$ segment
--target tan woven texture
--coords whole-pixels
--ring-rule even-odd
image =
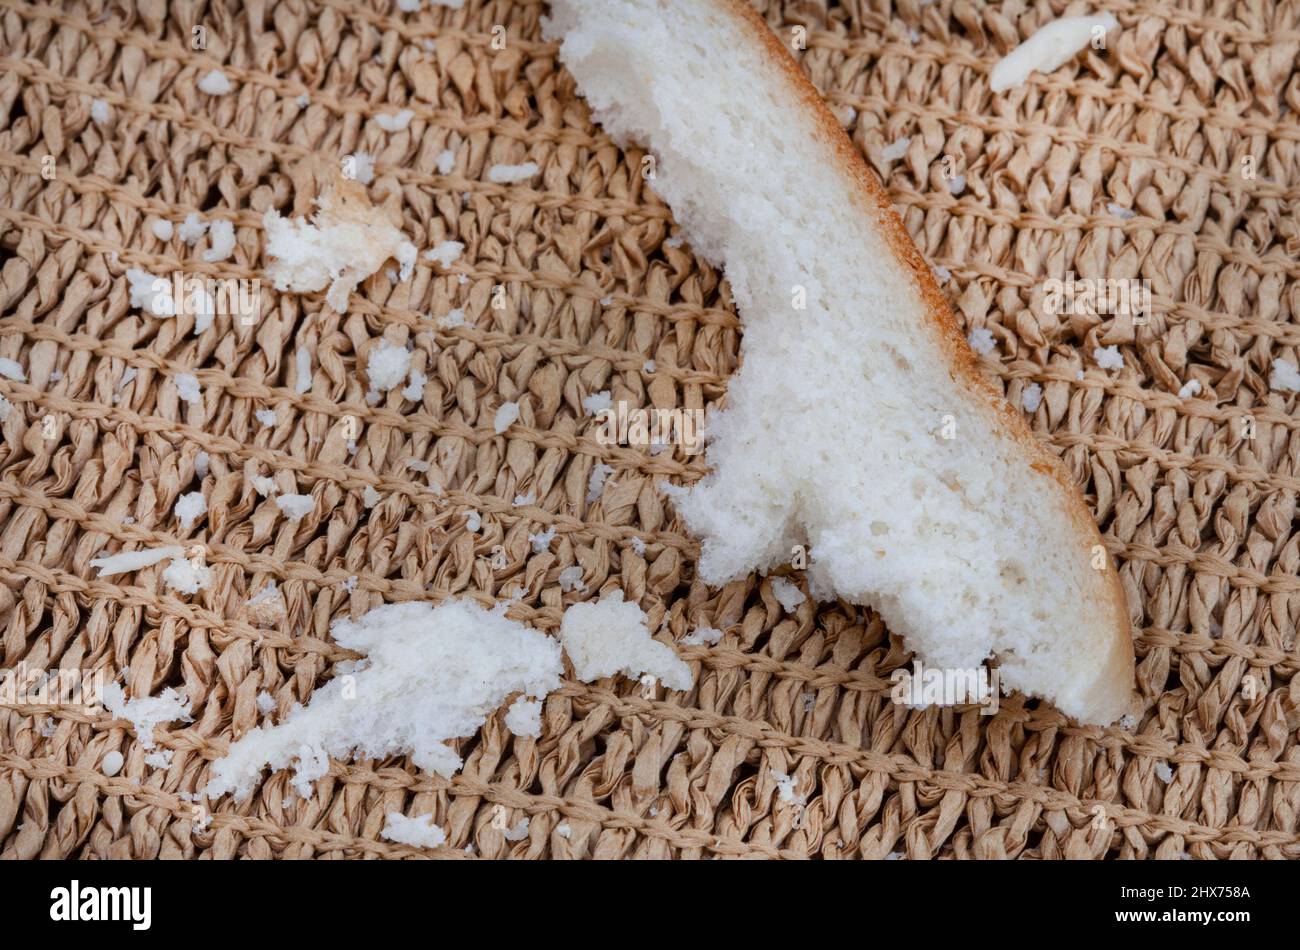
[[[405,14],[385,1],[15,4],[0,7],[0,355],[20,363],[27,381],[0,378],[12,411],[0,427],[0,652],[5,666],[101,668],[139,698],[176,686],[193,702],[193,718],[156,729],[171,766],[154,767],[129,722],[70,708],[0,708],[0,854],[9,858],[367,858],[427,855],[529,858],[1293,858],[1300,854],[1300,683],[1296,642],[1300,441],[1294,395],[1269,388],[1273,360],[1298,361],[1300,15],[1294,2],[1099,3],[1122,23],[1110,46],[997,98],[986,87],[996,59],[1052,17],[1086,10],[1060,3],[765,3],[762,12],[787,40],[807,29],[800,61],[878,172],[966,327],[991,329],[997,349],[981,361],[1015,405],[1034,382],[1043,390],[1031,425],[1070,465],[1117,561],[1135,623],[1142,716],[1133,724],[1080,728],[1045,704],[1012,696],[992,718],[966,707],[911,710],[889,701],[889,674],[911,658],[869,609],[807,602],[787,616],[762,577],[711,590],[693,578],[697,547],[655,483],[696,481],[704,457],[601,444],[581,399],[603,390],[632,405],[695,408],[719,402],[739,361],[740,325],[722,276],[674,240],[674,219],[641,179],[640,153],[623,153],[597,128],[539,28],[542,4],[491,2]],[[423,773],[403,758],[334,763],[310,801],[297,798],[285,772],[268,773],[251,800],[200,806],[189,799],[233,738],[265,720],[255,698],[268,690],[282,716],[352,656],[331,643],[329,621],[388,602],[469,594],[488,604],[522,594],[509,615],[554,634],[563,605],[615,588],[641,604],[666,642],[706,625],[726,631],[719,646],[678,646],[698,676],[689,694],[651,690],[624,678],[566,685],[545,702],[541,740],[514,738],[497,715],[458,747],[467,764],[452,782]],[[446,271],[423,260],[406,284],[375,274],[339,316],[316,294],[263,293],[262,315],[251,327],[223,316],[197,337],[191,316],[161,321],[130,306],[125,270],[261,277],[264,209],[309,211],[305,159],[374,154],[371,194],[420,249],[459,239],[467,252]],[[1040,304],[1042,279],[1067,273],[1150,280],[1155,313],[1146,325],[1107,315],[1050,316]],[[213,584],[191,597],[163,587],[159,566],[99,580],[88,559],[124,548],[202,543]],[[377,341],[409,342],[428,381],[418,404],[395,392],[368,406],[361,368]],[[239,246],[225,263],[149,228],[194,212],[235,223]],[[380,838],[386,813],[433,814],[449,846],[425,852]],[[295,525],[253,487],[253,475],[315,498],[315,511]],[[284,594],[287,614],[268,624],[245,604],[272,579]],[[186,531],[172,512],[180,494],[202,490],[210,510]],[[491,165],[530,161],[542,170],[520,184],[489,184]],[[180,401],[173,376],[193,370],[204,390],[201,406]],[[199,78],[220,65],[234,88],[219,98],[198,92]],[[499,436],[492,419],[503,401],[519,402],[520,422]],[[585,500],[594,465],[614,467],[601,499]],[[375,115],[410,108],[410,128],[387,133]],[[298,394],[297,347],[312,355],[311,389]],[[560,592],[559,571],[580,565],[586,591]],[[1116,344],[1123,369],[1099,368],[1093,351]],[[441,330],[432,319],[463,306],[468,325]],[[780,796],[775,774],[789,775],[803,807]],[[538,555],[527,537],[550,527],[556,540]],[[886,162],[884,147],[907,136],[905,156]],[[101,767],[112,750],[126,758],[112,778]],[[356,454],[345,449],[349,415],[358,422]],[[943,156],[966,183],[952,194]],[[530,818],[521,841],[501,831]]]

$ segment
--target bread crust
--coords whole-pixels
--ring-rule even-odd
[[[907,232],[879,179],[866,163],[807,76],[766,23],[744,0],[720,0],[719,7],[731,13],[739,28],[766,50],[771,64],[780,70],[810,113],[825,144],[831,148],[845,174],[857,185],[856,193],[879,226],[897,260],[911,272],[955,378],[984,403],[998,432],[1021,447],[1026,465],[1026,477],[1047,477],[1065,498],[1079,544],[1090,550],[1102,543],[1101,536],[1079,488],[1074,483],[1064,463],[1035,437],[1024,418],[1011,407],[999,389],[979,372],[974,355],[929,266]],[[1107,602],[1098,605],[1107,618],[1109,644],[1106,663],[1087,695],[1087,703],[1094,708],[1134,709],[1134,649],[1126,597],[1118,573],[1107,553],[1103,574]]]

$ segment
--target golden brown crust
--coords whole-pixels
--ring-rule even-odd
[[[1089,547],[1102,544],[1100,534],[1084,500],[1063,462],[1038,441],[1021,414],[1014,411],[998,389],[978,371],[974,356],[947,301],[936,282],[932,270],[909,235],[883,187],[807,77],[761,17],[743,0],[722,0],[742,28],[768,49],[773,63],[780,68],[813,117],[819,132],[840,160],[842,168],[857,184],[887,241],[901,263],[911,271],[956,377],[985,401],[1000,432],[1023,447],[1029,471],[1051,478],[1067,499],[1071,519],[1082,543]],[[1108,554],[1105,560],[1106,587],[1114,621],[1104,680],[1115,692],[1122,678],[1130,692],[1133,684],[1134,652],[1126,598],[1118,575]]]

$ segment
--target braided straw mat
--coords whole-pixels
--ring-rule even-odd
[[[171,765],[153,766],[129,722],[79,708],[0,709],[0,853],[7,857],[524,857],[1293,858],[1300,854],[1300,683],[1296,642],[1300,441],[1293,394],[1269,388],[1273,360],[1298,361],[1300,12],[1269,0],[1163,5],[1102,1],[1123,25],[1104,54],[1091,51],[1020,91],[992,98],[987,76],[997,58],[1051,17],[1087,11],[1056,0],[986,5],[962,0],[763,3],[763,14],[787,38],[806,27],[801,62],[882,178],[967,330],[991,329],[997,349],[981,361],[1017,406],[1031,383],[1042,387],[1031,425],[1070,465],[1118,562],[1135,624],[1142,716],[1111,728],[1074,726],[1049,705],[1014,695],[991,717],[973,707],[909,709],[891,702],[889,674],[911,658],[870,609],[806,602],[787,615],[759,576],[713,591],[693,578],[697,547],[655,482],[697,480],[704,456],[601,444],[581,399],[601,390],[637,406],[698,408],[719,403],[739,362],[740,326],[723,277],[675,239],[672,216],[641,179],[641,153],[620,151],[595,124],[540,30],[540,2],[490,2],[404,14],[386,0],[4,4],[0,16],[0,355],[20,362],[27,379],[0,379],[10,412],[0,445],[0,624],[4,667],[103,669],[138,698],[183,689],[194,716],[156,729]],[[329,621],[389,602],[467,593],[488,605],[521,594],[509,616],[554,634],[564,605],[619,587],[644,608],[660,638],[676,642],[703,624],[726,631],[718,646],[677,646],[698,675],[692,692],[666,694],[626,678],[567,684],[545,702],[541,739],[514,738],[497,714],[458,747],[467,764],[451,782],[419,771],[405,757],[333,763],[310,801],[293,794],[287,772],[268,773],[248,801],[192,802],[210,762],[263,717],[255,697],[269,690],[281,715],[355,656],[331,643]],[[391,207],[418,248],[458,239],[467,251],[445,271],[422,260],[406,284],[376,274],[339,317],[318,294],[278,294],[263,280],[261,319],[246,327],[225,316],[196,337],[191,316],[161,321],[129,305],[125,268],[249,278],[262,275],[262,210],[294,208],[309,158],[373,154],[372,200]],[[1150,280],[1152,319],[1046,313],[1041,280],[1067,273]],[[163,586],[159,566],[99,580],[87,560],[109,550],[202,543],[213,584],[190,598]],[[409,341],[428,381],[419,404],[393,393],[368,406],[359,367],[378,340]],[[194,212],[235,223],[239,246],[223,264],[149,227]],[[380,837],[389,811],[433,815],[449,845],[425,852]],[[295,526],[252,487],[253,475],[315,498],[315,510]],[[288,612],[268,626],[245,606],[272,579]],[[201,489],[210,510],[187,532],[172,513],[179,495]],[[541,172],[522,184],[490,184],[490,166],[531,161]],[[223,97],[198,92],[199,78],[219,64],[234,87]],[[180,402],[172,376],[194,370],[203,403]],[[492,424],[501,402],[518,401],[523,416],[504,436]],[[374,118],[404,107],[415,113],[408,129],[386,133]],[[313,356],[311,390],[297,393],[297,347]],[[614,468],[600,500],[586,501],[593,466]],[[578,564],[586,590],[561,592],[558,572]],[[1092,353],[1115,344],[1124,367],[1107,372]],[[339,448],[349,415],[360,424],[355,456]],[[440,329],[431,318],[463,306],[466,326]],[[528,537],[550,527],[556,540],[536,554]],[[111,778],[101,764],[111,750],[126,758]],[[884,147],[908,137],[905,155],[886,161]],[[954,196],[943,159],[966,179]],[[529,817],[523,839],[502,834]]]

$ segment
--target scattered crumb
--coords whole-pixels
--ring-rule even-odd
[[[0,375],[19,382],[26,382],[27,378],[21,364],[12,359],[6,358],[0,358]]]
[[[466,513],[466,522],[465,526],[468,531],[472,533],[478,532],[481,528],[481,514],[476,510],[472,509]]]
[[[174,233],[174,227],[171,221],[164,219],[156,219],[151,222],[150,227],[152,232],[157,239],[164,242],[171,240]]]
[[[268,715],[276,710],[277,704],[273,696],[266,690],[261,690],[256,697],[256,704],[259,711],[264,715]]]
[[[967,337],[967,341],[972,349],[981,356],[992,354],[996,349],[996,343],[993,332],[988,327],[980,327],[971,330]]]
[[[313,386],[312,371],[312,362],[310,352],[305,346],[297,346],[295,353],[296,378],[295,387],[295,392],[300,395],[307,393]]]
[[[724,632],[710,627],[700,627],[680,641],[682,645],[693,646],[716,645],[722,638]]]
[[[177,556],[172,559],[161,575],[165,585],[179,593],[190,595],[195,594],[211,585],[212,575],[211,569],[198,560],[190,560],[183,556]]]
[[[1125,714],[1119,721],[1120,728],[1126,731],[1131,731],[1137,726],[1137,720],[1135,716],[1131,714]]]
[[[359,581],[358,575],[349,575],[342,585],[342,589],[349,594],[355,591]]]
[[[189,530],[193,525],[207,510],[207,501],[201,492],[193,491],[180,496],[175,505],[174,512],[184,530]]]
[[[231,91],[232,85],[230,81],[220,69],[213,69],[201,78],[197,85],[200,91],[213,96],[225,95]]]
[[[141,309],[157,317],[175,317],[176,307],[173,298],[171,281],[138,268],[128,268],[125,273],[128,283],[129,303],[131,307]]]
[[[454,152],[450,149],[445,149],[436,157],[436,168],[439,174],[444,176],[449,174],[453,171],[455,163],[455,157]]]
[[[352,179],[362,185],[370,185],[374,179],[374,157],[368,153],[359,151],[345,156],[344,160],[352,165]]]
[[[536,494],[531,491],[526,494],[520,494],[515,496],[512,503],[512,507],[521,507],[533,505],[536,501]]]
[[[195,454],[194,461],[194,470],[200,479],[206,478],[210,470],[210,456],[208,452],[204,451],[200,451]]]
[[[1202,390],[1202,385],[1198,379],[1193,378],[1183,385],[1178,392],[1179,397],[1185,399],[1191,398],[1200,394]]]
[[[684,239],[679,235],[675,235],[665,239],[663,243],[667,247],[676,249],[682,247],[684,243]]]
[[[473,734],[510,693],[544,696],[561,684],[561,653],[555,639],[504,617],[504,610],[487,611],[471,600],[449,600],[437,605],[416,601],[379,606],[355,621],[340,618],[331,625],[332,639],[341,647],[367,655],[367,666],[337,677],[317,688],[306,706],[296,706],[276,725],[260,725],[234,743],[226,756],[213,762],[205,794],[211,798],[230,792],[245,799],[264,768],[296,767],[293,785],[304,798],[311,796],[312,784],[329,770],[328,757],[410,755],[416,767],[448,778],[461,767],[461,759],[445,740]]]
[[[1156,775],[1160,781],[1166,784],[1172,781],[1173,773],[1171,766],[1166,761],[1157,761],[1154,766],[1154,770]]]
[[[634,536],[630,540],[630,544],[634,552],[638,556],[644,556],[646,551],[646,542],[639,537]]]
[[[256,420],[266,427],[273,427],[276,423],[276,416],[274,410],[270,409],[261,409],[254,412],[254,416]]]
[[[803,591],[796,585],[785,577],[772,577],[771,581],[773,594],[786,612],[792,614],[807,598]]]
[[[402,385],[407,376],[411,360],[411,353],[405,347],[389,343],[386,339],[381,339],[380,344],[370,350],[367,365],[367,374],[370,386],[369,392],[377,395],[381,392],[390,391]]]
[[[363,491],[363,505],[368,509],[375,507],[382,500],[380,495],[373,486],[367,485]]]
[[[579,565],[573,565],[559,571],[558,582],[562,592],[577,591],[585,591],[586,587],[583,581],[583,568]]]
[[[561,823],[556,828],[556,833],[561,837],[565,839],[570,839],[572,833],[571,828],[567,823]]]
[[[1107,211],[1111,214],[1125,220],[1131,219],[1135,217],[1136,213],[1132,210],[1112,202],[1106,205]]]
[[[1041,403],[1042,397],[1042,389],[1040,385],[1036,383],[1031,383],[1023,388],[1021,395],[1021,400],[1022,408],[1026,411],[1032,413],[1036,411]]]
[[[98,124],[107,124],[110,120],[110,112],[109,107],[106,101],[101,99],[93,99],[91,104],[90,113],[92,120]]]
[[[422,473],[427,473],[431,467],[427,461],[411,457],[405,460],[405,467],[411,470]]]
[[[89,566],[98,568],[98,577],[105,577],[138,570],[154,565],[163,560],[182,556],[184,550],[179,546],[164,546],[114,554],[89,560]]]
[[[445,315],[436,321],[438,327],[444,329],[453,329],[463,326],[466,324],[463,308],[454,308]]]
[[[427,382],[427,376],[419,370],[413,367],[409,371],[408,383],[401,391],[402,398],[416,403],[422,400],[424,387]]]
[[[530,821],[529,817],[523,817],[514,826],[503,831],[503,837],[508,841],[517,841],[522,840],[527,837]]]
[[[517,402],[505,402],[496,411],[494,419],[494,430],[498,435],[504,432],[520,417],[520,410]]]
[[[254,475],[250,477],[250,481],[256,492],[263,497],[268,497],[275,494],[276,488],[273,477],[267,476]]]
[[[622,591],[615,591],[598,601],[574,604],[566,610],[562,619],[560,638],[580,680],[587,682],[622,673],[631,678],[647,672],[672,689],[689,690],[695,681],[689,667],[666,645],[653,639],[646,625],[646,616],[637,604],[624,600]]]
[[[607,477],[615,471],[613,466],[603,463],[598,463],[593,466],[589,476],[587,496],[587,503],[591,504],[602,496]]]
[[[997,93],[1021,86],[1032,72],[1050,73],[1073,58],[1091,42],[1094,26],[1099,26],[1108,32],[1118,27],[1118,22],[1111,12],[1096,16],[1080,16],[1064,17],[1047,23],[1000,60],[990,74],[990,90]]]
[[[291,523],[296,523],[300,521],[315,509],[315,501],[312,495],[304,494],[285,494],[276,496],[275,502]]]
[[[386,132],[393,133],[406,130],[415,114],[410,109],[403,109],[395,113],[380,113],[375,115],[375,123]]]
[[[529,699],[521,696],[509,707],[504,720],[505,724],[513,735],[536,739],[541,737],[541,717],[542,705],[541,701]]]
[[[1093,357],[1099,368],[1106,370],[1115,370],[1122,369],[1124,365],[1123,357],[1119,350],[1118,345],[1113,345],[1106,347],[1096,347],[1093,352]]]
[[[1300,391],[1300,371],[1295,364],[1281,359],[1273,359],[1272,370],[1269,380],[1270,389],[1288,392],[1295,392]]]
[[[529,540],[534,554],[540,554],[547,551],[556,534],[556,528],[553,526],[537,534],[529,534]]]
[[[447,268],[461,256],[464,250],[464,243],[457,241],[444,241],[424,253],[425,260],[436,262],[443,268]]]
[[[528,162],[514,165],[506,164],[495,164],[489,168],[488,181],[499,184],[509,184],[527,180],[536,175],[540,169],[535,162]]]
[[[950,179],[948,185],[951,194],[955,196],[959,195],[965,190],[966,184],[965,176],[961,175],[957,175]]]
[[[236,236],[232,222],[222,219],[212,223],[209,232],[209,249],[203,252],[202,259],[206,262],[212,263],[225,261],[230,257],[236,246]]]
[[[171,766],[174,755],[174,750],[160,748],[146,754],[143,760],[145,764],[153,768],[160,769],[167,769]]]
[[[595,416],[610,408],[612,404],[612,394],[608,391],[601,391],[582,398],[582,405],[585,411],[590,415]]]
[[[101,769],[104,775],[111,777],[116,776],[120,771],[124,763],[124,757],[120,751],[114,750],[107,753],[101,761]]]
[[[189,212],[183,223],[176,228],[176,236],[192,247],[207,233],[209,225],[195,212]]]
[[[435,848],[444,845],[446,841],[446,835],[442,828],[434,824],[432,815],[425,815],[414,818],[410,818],[397,811],[392,811],[387,814],[385,824],[380,833],[382,837],[394,842],[422,848]],[[414,0],[417,9],[421,0]]]
[[[779,800],[786,804],[805,805],[807,801],[807,795],[796,795],[795,790],[796,779],[775,769],[769,769],[769,774],[777,787]]]
[[[196,376],[189,373],[178,373],[173,380],[180,398],[189,404],[202,404],[202,393]]]
[[[156,745],[154,731],[156,726],[180,720],[191,721],[191,703],[173,688],[167,687],[158,697],[147,697],[127,700],[122,687],[115,683],[107,683],[102,690],[103,707],[115,718],[129,720],[143,749],[152,750]]]
[[[294,101],[299,109],[306,109],[310,103],[310,97],[306,92],[298,96]]]

